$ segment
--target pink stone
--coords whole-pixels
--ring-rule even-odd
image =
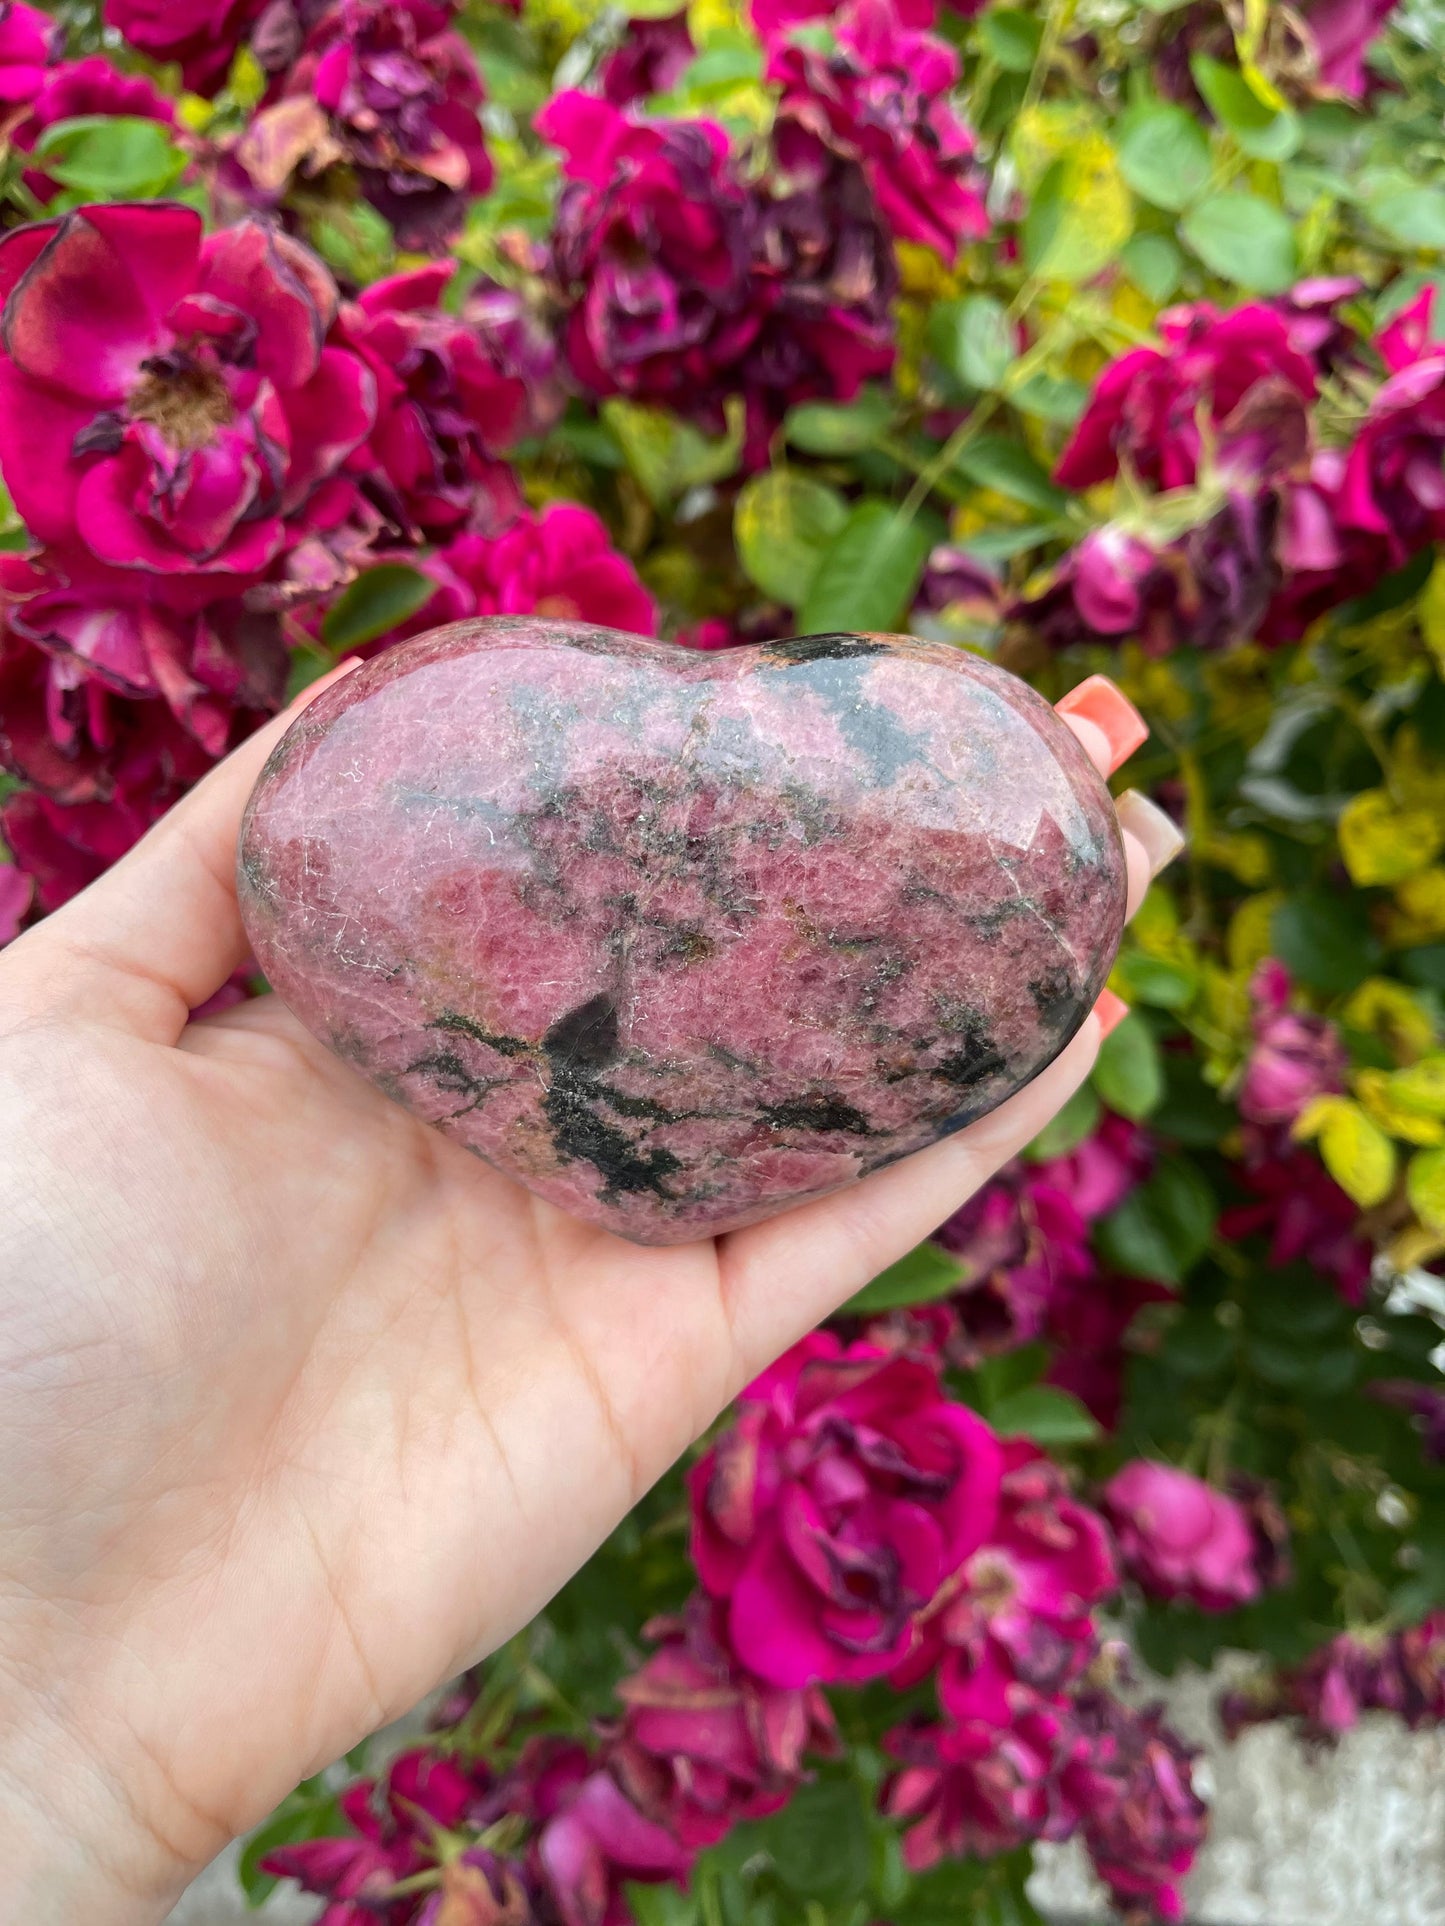
[[[387,651],[323,693],[292,726],[260,777],[243,826],[238,884],[247,929],[266,976],[306,1026],[392,1098],[563,1210],[644,1244],[671,1243],[740,1227],[907,1155],[990,1111],[1051,1061],[1079,1027],[1105,981],[1121,936],[1126,888],[1121,842],[1108,791],[1070,732],[1039,696],[999,667],[944,645],[890,636],[822,635],[710,655],[582,624],[501,618],[453,625]]]

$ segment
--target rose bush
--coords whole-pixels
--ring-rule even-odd
[[[759,1380],[530,1629],[443,1696],[428,1738],[388,1766],[354,1759],[301,1786],[245,1851],[248,1890],[285,1878],[315,1894],[327,1926],[921,1925],[947,1915],[1017,1926],[1035,1846],[1077,1837],[1125,1919],[1174,1918],[1207,1822],[1188,1747],[1149,1703],[1146,1676],[1243,1648],[1258,1664],[1221,1708],[1231,1730],[1277,1718],[1326,1743],[1369,1714],[1427,1726],[1445,1715],[1445,566],[1444,38],[1429,8],[1356,0],[1259,9],[807,0],[608,10],[590,0],[126,0],[48,7],[0,2],[0,766],[0,942],[90,882],[267,713],[337,659],[459,617],[530,612],[616,625],[710,652],[808,629],[904,628],[994,656],[1055,700],[1098,669],[1119,679],[1153,729],[1119,786],[1153,796],[1190,844],[1129,931],[1112,986],[1131,1006],[1085,1089],[1020,1160]]]

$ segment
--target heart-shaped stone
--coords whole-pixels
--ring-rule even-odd
[[[987,1112],[1044,1068],[1079,1027],[1107,977],[1122,932],[1126,875],[1108,791],[1071,733],[1035,692],[998,667],[942,644],[875,635],[820,635],[706,656],[616,631],[532,618],[458,623],[386,652],[322,694],[289,730],[259,779],[243,826],[238,884],[246,928],[266,976],[305,1025],[389,1096],[562,1209],[642,1243],[668,1243],[736,1228],[906,1155]]]

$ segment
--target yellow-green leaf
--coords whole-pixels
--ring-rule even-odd
[[[1412,1158],[1407,1171],[1406,1186],[1408,1199],[1418,1218],[1430,1230],[1445,1231],[1445,1147],[1420,1151]]]
[[[734,514],[734,535],[739,558],[748,576],[765,595],[792,608],[800,608],[808,596],[822,556],[850,514],[848,505],[837,491],[803,473],[781,468],[752,477],[739,493]]]
[[[1330,1174],[1351,1199],[1365,1209],[1377,1205],[1389,1194],[1395,1179],[1396,1155],[1393,1143],[1357,1102],[1341,1097],[1324,1097],[1312,1104],[1296,1124],[1296,1136],[1318,1136],[1321,1157]]]
[[[1417,1063],[1393,1073],[1390,1080],[1393,1094],[1402,1102],[1433,1116],[1445,1118],[1445,1055],[1438,1054],[1424,1058]]]
[[[1445,827],[1433,811],[1397,807],[1384,789],[1372,789],[1356,794],[1340,813],[1338,832],[1342,858],[1353,881],[1362,886],[1393,884],[1427,867],[1445,842]]]
[[[1387,1073],[1374,1067],[1358,1071],[1353,1080],[1355,1094],[1370,1117],[1392,1136],[1415,1145],[1431,1146],[1445,1141],[1445,1121],[1402,1100],[1392,1086],[1392,1077]]]

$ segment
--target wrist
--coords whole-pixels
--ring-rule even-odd
[[[107,1765],[102,1748],[88,1745],[59,1726],[39,1695],[15,1689],[11,1675],[0,1671],[0,1840],[4,1840],[5,1902],[0,1917],[43,1926],[158,1926],[197,1868],[182,1862],[143,1819],[136,1789]]]

